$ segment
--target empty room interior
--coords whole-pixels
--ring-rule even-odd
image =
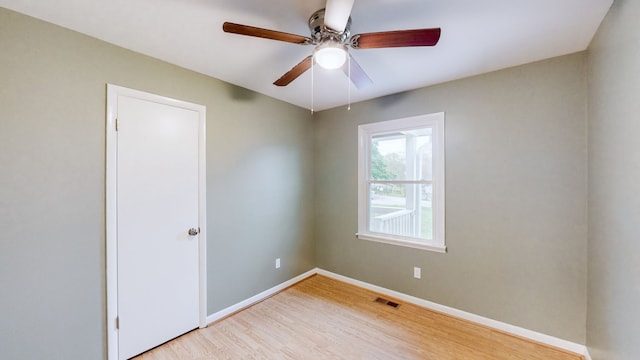
[[[437,46],[360,50],[353,37],[348,52],[359,62],[337,73],[303,62],[310,67],[284,87],[271,84],[315,49],[222,30],[225,21],[309,36],[307,20],[325,1],[302,4],[287,0],[263,2],[149,0],[104,2],[0,0],[0,359],[117,359],[119,329],[116,294],[125,277],[112,275],[124,246],[111,239],[111,192],[125,189],[111,184],[110,158],[121,160],[113,146],[126,146],[114,124],[108,92],[128,89],[195,104],[201,109],[199,170],[201,221],[187,227],[199,258],[196,328],[212,327],[258,306],[266,306],[291,290],[310,288],[318,278],[384,294],[404,312],[419,304],[521,338],[573,352],[588,360],[630,360],[640,358],[640,139],[640,0],[526,1],[516,6],[509,1],[355,1],[351,14],[351,35],[369,32],[442,27]],[[442,180],[418,181],[417,203],[442,206],[429,221],[428,245],[405,242],[403,235],[386,242],[372,219],[387,219],[408,209],[374,216],[374,198],[409,197],[408,180],[362,180],[375,165],[369,145],[401,136],[375,127],[399,119],[442,120],[442,167],[432,171]],[[545,9],[544,21],[502,21],[519,6]],[[363,68],[372,82],[363,90],[351,83]],[[392,353],[371,357],[356,352],[337,358],[394,358]],[[236,358],[289,358],[276,350],[272,355],[248,355]],[[530,43],[513,39],[526,31],[538,39]],[[501,33],[495,45],[484,38]],[[171,195],[176,188],[166,187],[161,192]],[[488,23],[475,27],[476,16]],[[192,30],[197,40],[184,40]],[[143,143],[144,134],[130,143]],[[136,29],[155,29],[141,35]],[[143,234],[154,230],[141,225]]]

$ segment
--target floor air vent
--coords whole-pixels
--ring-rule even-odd
[[[400,307],[398,306],[401,305],[397,303],[380,297],[378,297],[375,299],[375,303],[376,302],[390,306],[394,308]]]

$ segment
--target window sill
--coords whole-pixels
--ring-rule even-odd
[[[430,251],[442,253],[446,253],[446,246],[437,244],[416,242],[410,241],[404,239],[387,236],[383,236],[375,234],[365,233],[356,233],[357,238],[361,240],[365,240],[400,246],[413,248]]]

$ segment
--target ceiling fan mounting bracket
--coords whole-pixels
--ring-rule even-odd
[[[360,36],[359,34],[355,34],[349,41],[349,43],[352,48],[357,49],[359,48],[359,40]]]
[[[320,9],[312,14],[308,21],[309,28],[311,32],[311,37],[315,44],[321,44],[327,40],[333,40],[343,44],[346,42],[349,37],[350,33],[351,18],[349,17],[344,31],[340,32],[332,29],[324,25],[325,9]]]

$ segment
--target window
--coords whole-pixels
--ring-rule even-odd
[[[358,238],[363,239],[441,252],[445,252],[444,227],[444,113],[433,114],[368,124],[359,126],[359,149]]]

